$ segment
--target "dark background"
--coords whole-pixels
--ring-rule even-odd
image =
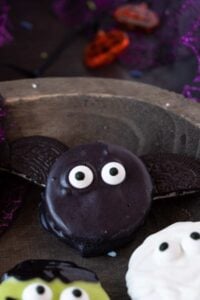
[[[3,46],[0,50],[0,80],[4,81],[32,77],[29,73],[21,72],[20,68],[29,71],[33,71],[45,63],[47,59],[41,57],[45,54],[49,56],[64,39],[67,33],[70,33],[70,29],[67,31],[66,27],[55,15],[52,9],[52,1],[48,0],[39,1],[33,0],[12,0],[8,2],[11,7],[10,15],[11,31],[13,35],[13,41],[8,45]],[[163,65],[143,71],[141,78],[132,78],[128,69],[118,62],[112,64],[97,70],[88,70],[82,62],[84,46],[88,43],[88,37],[82,34],[71,40],[54,62],[42,75],[44,77],[50,77],[54,76],[58,77],[87,76],[91,76],[126,79],[131,80],[137,80],[143,82],[152,84],[164,88],[181,93],[184,85],[192,82],[196,72],[197,67],[195,58],[190,52],[183,58],[168,64]],[[29,21],[32,25],[32,29],[27,29],[22,26],[22,21]],[[180,0],[175,1],[171,1],[171,3],[179,2]]]

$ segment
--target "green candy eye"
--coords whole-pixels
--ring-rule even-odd
[[[72,287],[65,289],[62,293],[60,297],[60,300],[90,300],[90,298],[88,294],[82,289],[75,287]]]
[[[39,283],[33,283],[35,284],[31,284],[25,288],[22,294],[22,300],[52,300],[53,296],[53,294],[51,290],[47,285]]]

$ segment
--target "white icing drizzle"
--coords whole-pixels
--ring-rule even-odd
[[[128,293],[132,300],[200,300],[200,237],[200,222],[178,222],[148,237],[133,253],[130,259],[126,279]]]

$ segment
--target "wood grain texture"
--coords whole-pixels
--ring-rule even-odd
[[[10,140],[31,135],[44,135],[56,138],[70,146],[83,142],[98,140],[103,140],[123,145],[140,155],[158,151],[165,151],[177,153],[184,153],[193,157],[200,157],[199,135],[200,131],[200,106],[190,103],[181,96],[150,86],[123,81],[112,80],[72,78],[74,79],[56,79],[28,80],[0,83],[0,92],[6,99],[8,112],[7,129]],[[119,300],[128,300],[124,278],[130,254],[143,240],[148,235],[176,221],[191,220],[200,220],[200,196],[191,197],[183,197],[179,199],[155,201],[145,222],[135,234],[132,243],[117,251],[117,257],[113,258],[106,256],[88,259],[80,257],[77,253],[55,237],[45,232],[39,224],[38,211],[41,190],[34,186],[14,224],[0,240],[0,268],[2,273],[20,261],[31,258],[46,258],[71,260],[82,266],[90,268],[96,271],[112,299]],[[32,82],[37,83],[37,89],[32,88]]]

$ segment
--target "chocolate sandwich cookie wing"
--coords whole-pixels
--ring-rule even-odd
[[[150,208],[152,200],[151,194],[152,190],[152,185],[150,176],[141,160],[131,152],[120,146],[99,142],[90,144],[80,145],[70,149],[58,158],[51,168],[47,181],[45,192],[40,211],[41,215],[41,222],[44,228],[55,235],[80,252],[82,256],[95,256],[106,253],[115,248],[119,248],[133,239],[133,234],[138,227],[143,221]]]
[[[51,167],[57,158],[64,152],[68,150],[67,146],[55,139],[47,137],[39,136],[32,136],[18,139],[8,145],[9,144],[5,144],[1,151],[3,153],[3,157],[0,161],[1,169],[7,170],[41,186],[45,186],[49,171]]]
[[[178,154],[168,153],[161,153],[157,154],[151,154],[140,157],[146,166],[149,173],[152,179],[153,185],[154,186],[153,193],[153,197],[154,199],[166,197],[181,196],[187,194],[196,192],[200,192],[200,161],[193,158]]]

